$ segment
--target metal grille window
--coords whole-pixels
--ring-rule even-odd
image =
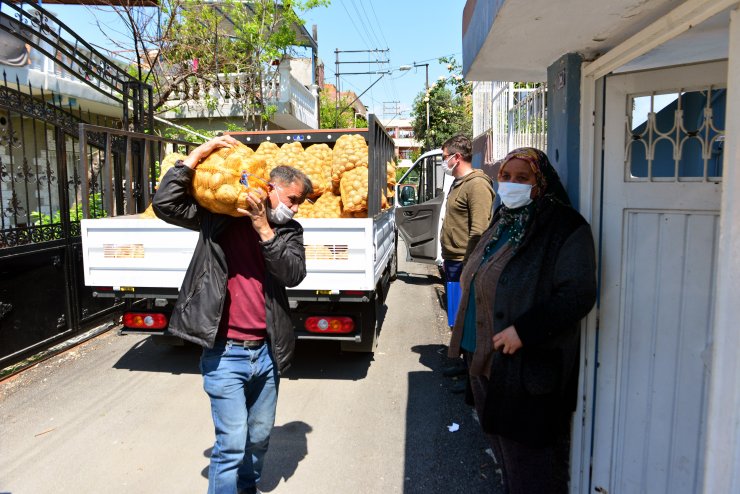
[[[486,133],[490,135],[487,153],[493,160],[503,158],[509,151],[518,147],[529,146],[538,148],[546,152],[547,140],[547,115],[546,106],[547,88],[545,84],[538,83],[492,81],[475,83],[473,87],[473,133],[476,137]]]
[[[725,136],[724,128],[726,101],[726,88],[708,87],[700,89],[683,89],[668,93],[653,93],[646,95],[630,95],[627,100],[626,124],[625,181],[675,182],[680,181],[721,182],[723,153]]]

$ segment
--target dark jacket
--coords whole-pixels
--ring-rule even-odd
[[[187,167],[181,166],[170,169],[163,178],[153,200],[153,208],[156,215],[166,222],[200,232],[193,256],[184,278],[169,325],[168,331],[172,334],[205,347],[213,348],[226,296],[228,268],[224,252],[218,242],[218,237],[232,221],[251,221],[246,218],[238,218],[212,213],[198,205],[189,192],[195,171]],[[266,265],[266,277],[264,284],[267,331],[269,343],[279,372],[286,370],[293,356],[295,341],[285,287],[295,286],[303,280],[306,274],[305,254],[301,225],[292,220],[284,225],[273,226],[275,237],[260,244]]]
[[[523,344],[522,348],[510,356],[497,351],[493,356],[488,391],[481,424],[485,430],[526,444],[539,445],[551,443],[568,423],[576,404],[579,358],[579,322],[594,306],[596,295],[595,262],[594,246],[590,227],[580,214],[570,207],[543,199],[520,246],[516,248],[500,275],[492,303],[494,335],[513,324]],[[494,225],[498,218],[498,210],[493,219]],[[482,241],[477,248],[485,249]]]

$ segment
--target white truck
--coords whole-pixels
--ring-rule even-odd
[[[369,152],[368,218],[301,219],[307,255],[307,276],[299,285],[288,290],[296,338],[339,340],[344,350],[370,352],[375,349],[380,328],[382,309],[391,282],[397,275],[397,232],[393,208],[381,210],[381,194],[387,187],[386,164],[394,158],[394,142],[374,116],[370,114],[367,129],[278,131],[231,133],[233,137],[252,147],[266,140],[279,144],[298,141],[304,144],[326,143],[331,146],[343,134],[362,134],[367,141]],[[198,233],[170,225],[158,219],[144,218],[129,215],[81,220],[81,231],[85,284],[94,288],[94,296],[125,298],[129,303],[123,317],[122,333],[145,333],[168,339],[165,331],[170,313],[194,249]]]

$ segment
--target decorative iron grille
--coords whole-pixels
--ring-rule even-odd
[[[726,94],[726,88],[706,87],[698,89],[682,89],[670,92],[628,96],[625,123],[625,181],[675,182],[680,181],[721,182],[725,133],[724,129]]]

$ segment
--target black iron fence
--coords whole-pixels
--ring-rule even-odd
[[[159,163],[164,154],[175,148],[187,153],[190,143],[162,139],[156,135],[128,132],[114,128],[121,125],[121,120],[59,106],[60,99],[31,87],[9,83],[4,75],[0,88],[0,368],[11,364],[38,350],[48,347],[81,332],[101,318],[122,308],[123,301],[92,297],[92,289],[84,286],[80,234],[80,218],[142,213],[147,206],[154,188]]]

